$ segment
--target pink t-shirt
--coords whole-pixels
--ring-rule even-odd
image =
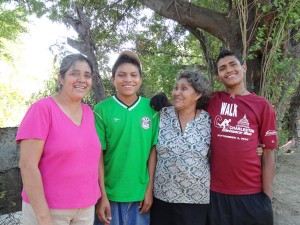
[[[258,144],[263,143],[267,149],[273,149],[277,147],[276,123],[275,112],[269,102],[262,97],[252,94],[230,98],[229,94],[222,92],[216,92],[210,100],[207,110],[211,116],[212,124],[211,149],[211,190],[217,192],[225,194],[241,195],[258,193],[262,191],[262,175],[261,160],[256,151]]]
[[[91,206],[95,204],[101,195],[98,183],[98,165],[100,156],[101,146],[95,129],[93,112],[89,106],[82,104],[83,114],[81,126],[76,125],[59,107],[52,97],[48,97],[35,102],[29,109],[19,127],[16,139],[19,142],[25,139],[39,139],[45,141],[43,152],[39,164],[39,168],[41,173],[45,195],[49,208],[56,209],[82,208]],[[26,195],[26,190],[23,188],[22,197],[25,202],[30,203]]]

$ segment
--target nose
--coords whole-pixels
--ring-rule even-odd
[[[86,82],[87,79],[86,78],[84,74],[80,74],[77,79],[78,81],[82,82]]]
[[[172,95],[174,96],[179,95],[180,91],[179,93],[179,89],[175,90],[177,89],[173,90]]]
[[[233,67],[232,66],[228,66],[227,68],[226,66],[226,71],[227,73],[233,71]]]
[[[132,78],[130,74],[129,74],[125,76],[124,77],[124,81],[130,82],[131,80],[132,82]]]

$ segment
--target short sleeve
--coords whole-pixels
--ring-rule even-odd
[[[41,100],[31,105],[24,117],[19,127],[16,138],[16,141],[19,142],[25,139],[35,139],[46,140],[49,132],[49,129],[51,125],[51,120],[50,107],[47,103],[46,101],[41,101]]]
[[[276,129],[276,116],[275,111],[269,103],[267,102],[262,113],[260,129],[260,142],[264,144],[265,144],[265,148],[269,149],[273,149],[278,147],[278,139]]]
[[[96,128],[97,134],[98,136],[102,146],[102,150],[106,150],[106,144],[105,131],[105,127],[103,118],[101,114],[101,109],[97,104],[94,109],[95,126]]]

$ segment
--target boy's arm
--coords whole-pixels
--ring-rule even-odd
[[[153,202],[153,195],[154,179],[156,164],[156,148],[154,145],[151,150],[150,155],[148,160],[148,164],[149,182],[146,191],[144,200],[141,203],[140,201],[140,206],[141,208],[140,213],[142,214],[150,210],[151,207]]]
[[[273,181],[275,173],[275,158],[274,151],[271,149],[264,149],[262,157],[262,176],[263,192],[266,194],[272,199],[272,195]]]

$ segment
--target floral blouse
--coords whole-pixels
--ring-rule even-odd
[[[154,184],[154,197],[167,202],[174,203],[182,203],[205,204],[209,204],[210,182],[210,173],[209,160],[208,156],[209,152],[211,135],[211,120],[209,115],[206,111],[202,110],[198,117],[194,120],[187,123],[185,130],[181,132],[179,121],[173,106],[162,109],[160,113],[160,123],[158,141],[156,148],[157,150],[157,161]]]

